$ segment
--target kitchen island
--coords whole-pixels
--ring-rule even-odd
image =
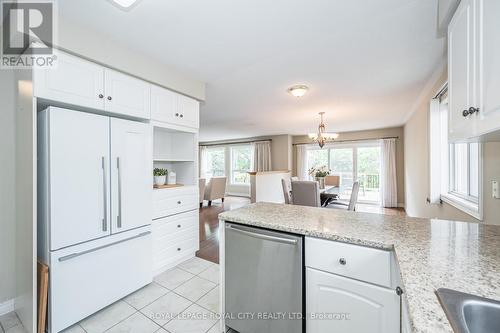
[[[398,268],[408,314],[408,324],[413,332],[453,332],[434,291],[439,288],[447,288],[499,300],[500,294],[500,226],[488,225],[451,221],[351,212],[340,210],[267,203],[257,203],[236,210],[225,212],[219,215],[220,222],[230,222],[273,230],[384,250],[394,251]],[[223,265],[223,247],[221,243],[221,265]]]

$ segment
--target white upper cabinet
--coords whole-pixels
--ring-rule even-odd
[[[111,194],[112,200],[112,232],[116,233],[136,228],[151,223],[152,215],[152,178],[151,174],[152,166],[151,128],[147,124],[114,118],[111,118],[111,177],[112,190]]]
[[[500,96],[498,92],[500,88],[500,37],[500,2],[496,0],[462,0],[449,26],[448,35],[449,102],[449,140],[454,141],[459,141],[481,136],[500,129]]]
[[[151,106],[150,84],[146,82],[122,73],[106,68],[104,74],[105,106],[105,110],[110,112],[139,118],[150,119]]]
[[[193,99],[157,86],[151,86],[151,96],[152,106],[151,118],[157,121],[199,129],[199,102]]]
[[[35,68],[33,72],[34,78],[34,95],[37,97],[96,109],[104,109],[104,68],[96,64],[62,52],[58,52],[58,57],[57,68],[51,69],[47,69]]]
[[[474,0],[463,0],[457,10],[449,26],[448,38],[449,62],[448,66],[449,72],[449,135],[452,140],[459,140],[475,134],[476,115],[469,115],[469,109],[476,106],[475,90],[476,86],[474,60],[475,44],[474,31],[474,21],[475,17],[474,12]]]
[[[500,1],[496,0],[478,0],[477,16],[479,25],[477,31],[479,40],[478,45],[479,49],[479,53],[478,57],[479,61],[479,110],[478,132],[481,134],[500,129],[500,30]]]
[[[45,143],[44,148],[39,153],[41,177],[48,176],[44,187],[47,195],[48,205],[47,213],[50,221],[50,250],[55,250],[105,236],[110,235],[110,217],[109,134],[109,117],[96,115],[56,108],[50,108],[41,113],[39,123],[40,141]]]

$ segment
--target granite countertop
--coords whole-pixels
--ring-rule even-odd
[[[220,214],[219,218],[223,220],[310,236],[395,251],[401,274],[401,278],[407,301],[410,320],[414,332],[453,332],[434,292],[438,288],[443,287],[494,299],[500,300],[500,226],[441,220],[351,212],[342,210],[267,203],[256,203],[242,208]]]

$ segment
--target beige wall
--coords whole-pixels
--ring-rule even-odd
[[[0,304],[15,297],[15,233],[16,229],[15,220],[15,128],[15,101],[14,70],[1,70],[0,77],[0,168],[0,276]]]
[[[200,100],[205,100],[205,83],[189,77],[166,65],[136,50],[131,50],[117,43],[106,38],[102,33],[85,28],[59,17],[58,26],[59,24],[57,46],[72,52],[108,66],[123,71],[154,83]]]
[[[377,129],[373,130],[357,131],[340,133],[339,137],[335,140],[338,142],[342,141],[357,140],[379,139],[386,137],[399,137],[396,141],[396,169],[397,177],[398,199],[398,204],[405,204],[405,198],[404,162],[404,131],[403,127],[392,127],[394,128]],[[308,143],[312,142],[311,141],[306,134],[302,136],[293,136],[292,139],[293,144]],[[293,153],[293,165],[292,174],[296,176],[296,154],[294,148]]]
[[[446,219],[477,222],[476,219],[446,203],[439,205],[428,204],[426,200],[429,195],[429,132],[429,102],[448,78],[444,71],[437,81],[423,97],[419,106],[404,127],[405,171],[406,199],[406,211],[410,216]],[[500,143],[487,143],[484,145],[483,162],[484,169],[483,180],[484,215],[484,223],[500,224],[500,200],[491,198],[491,179],[500,180]]]

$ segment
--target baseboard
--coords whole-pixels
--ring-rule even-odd
[[[403,203],[398,203],[398,208],[405,208],[405,204]]]
[[[155,277],[161,274],[162,273],[167,271],[175,267],[179,264],[195,257],[196,251],[193,251],[170,262],[164,265],[159,268],[153,269],[153,277]]]
[[[12,300],[8,300],[2,303],[0,303],[0,315],[3,315],[14,311],[15,309],[15,303],[14,299],[10,299]]]

